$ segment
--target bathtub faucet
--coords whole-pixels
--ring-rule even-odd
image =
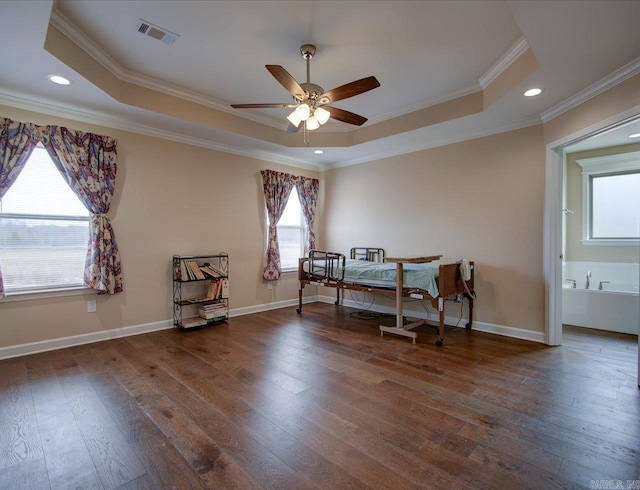
[[[572,279],[566,279],[566,281],[572,282],[572,288],[576,289],[576,280]]]
[[[586,284],[585,289],[589,289],[590,285],[591,271],[588,271],[586,277]]]
[[[599,290],[603,290],[603,284],[608,283],[610,283],[610,281],[600,281],[599,284],[598,290],[599,288]]]

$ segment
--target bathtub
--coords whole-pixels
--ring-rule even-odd
[[[638,330],[640,323],[640,313],[638,283],[639,264],[572,262],[564,262],[563,267],[563,273],[564,281],[562,291],[562,320],[564,324],[638,335]],[[589,290],[585,288],[587,271],[591,271]],[[572,287],[575,279],[576,288]],[[599,288],[602,281],[602,289]]]

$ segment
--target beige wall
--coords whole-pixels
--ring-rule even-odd
[[[165,321],[172,317],[171,282],[171,258],[173,254],[193,254],[225,251],[230,254],[230,301],[232,310],[297,298],[297,276],[289,273],[270,291],[261,277],[264,242],[264,205],[259,170],[267,168],[318,178],[318,173],[273,164],[248,158],[145,136],[0,106],[0,116],[40,124],[56,124],[112,136],[118,139],[118,172],[114,199],[110,214],[122,261],[124,293],[111,296],[87,295],[24,301],[0,302],[0,347],[16,345],[125,327]],[[86,313],[87,299],[97,299],[97,313]]]
[[[542,263],[545,145],[640,105],[640,76],[636,76],[543,125],[538,126],[333,171],[322,174],[280,166],[248,158],[1,106],[0,116],[43,124],[59,124],[113,136],[119,139],[119,171],[111,217],[122,256],[125,293],[109,297],[91,295],[0,303],[0,347],[166,321],[171,318],[170,257],[175,253],[185,254],[227,251],[231,258],[231,310],[293,300],[297,294],[296,274],[285,274],[279,284],[269,291],[261,278],[264,226],[259,170],[268,168],[321,178],[317,224],[318,246],[346,252],[353,246],[381,246],[394,255],[444,253],[446,261],[467,257],[476,261],[478,298],[475,321],[542,332],[544,328],[544,284]],[[98,299],[97,314],[86,314],[86,299]]]
[[[607,262],[638,263],[638,249],[637,245],[629,246],[623,246],[583,245],[582,240],[582,168],[578,165],[577,160],[640,151],[640,143],[615,147],[567,154],[565,179],[566,185],[566,207],[575,213],[564,216],[566,238],[565,261]]]
[[[447,262],[467,258],[476,261],[476,288],[478,296],[475,321],[541,332],[544,328],[544,288],[542,272],[542,239],[544,184],[544,152],[542,126],[537,126],[391,158],[367,164],[331,170],[325,173],[325,218],[322,232],[326,248],[346,254],[354,246],[382,247],[391,256],[406,256],[442,254]]]

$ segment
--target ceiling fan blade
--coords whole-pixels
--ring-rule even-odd
[[[351,112],[341,109],[334,107],[324,106],[330,113],[331,118],[347,123],[360,126],[366,122],[367,118]]]
[[[374,76],[370,76],[344,85],[333,89],[323,94],[320,99],[320,103],[330,103],[345,99],[371,90],[380,86],[380,84]],[[328,100],[324,101],[326,97]]]
[[[257,104],[231,104],[231,107],[236,108],[270,108],[295,107],[295,104],[285,103],[261,103]]]
[[[293,125],[294,124],[289,124],[286,130],[286,132],[290,134],[293,133],[297,133],[304,124],[305,123],[301,123],[297,126]]]
[[[267,69],[286,90],[298,100],[303,100],[305,97],[305,92],[299,84],[282,66],[276,65],[265,65]]]

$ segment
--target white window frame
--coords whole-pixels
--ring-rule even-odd
[[[52,297],[73,296],[95,292],[90,288],[86,287],[82,282],[74,284],[49,285],[42,287],[7,289],[6,281],[4,283],[6,297],[1,301],[5,302],[48,298]],[[36,214],[14,213],[2,213],[0,208],[0,219],[17,219],[47,221],[73,221],[90,222],[90,214],[85,216],[48,215]],[[43,149],[39,143],[38,148]]]
[[[620,154],[576,160],[577,164],[582,168],[582,244],[587,245],[628,246],[636,246],[640,245],[640,239],[627,238],[613,239],[600,239],[591,237],[591,184],[593,176],[600,176],[622,174],[640,171],[640,152],[629,152]]]

